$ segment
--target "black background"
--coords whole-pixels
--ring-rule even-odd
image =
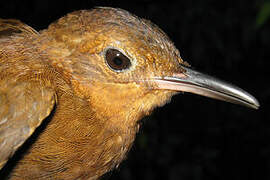
[[[176,46],[180,51],[182,58],[190,63],[196,69],[233,83],[253,94],[259,100],[261,107],[258,111],[239,106],[185,93],[174,97],[170,104],[158,109],[150,116],[143,119],[143,125],[137,137],[134,145],[126,160],[122,163],[118,169],[107,174],[104,179],[126,179],[130,180],[141,179],[151,180],[156,179],[180,180],[245,179],[270,179],[270,129],[269,125],[270,105],[269,59],[270,51],[270,24],[268,20],[262,26],[256,26],[256,19],[263,5],[264,0],[238,0],[230,1],[204,0],[154,1],[150,0],[130,1],[95,0],[73,1],[69,0],[63,1],[32,1],[11,0],[5,1],[0,1],[0,18],[17,18],[38,30],[46,28],[50,23],[69,12],[80,9],[90,9],[96,6],[109,6],[123,8],[141,17],[149,19],[163,29],[174,42]]]

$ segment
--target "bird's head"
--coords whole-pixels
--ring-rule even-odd
[[[175,94],[179,92],[189,92],[218,99],[240,104],[257,109],[259,105],[255,98],[246,92],[236,87],[224,82],[190,69],[188,64],[181,59],[179,52],[164,32],[151,22],[137,17],[121,9],[107,8],[97,8],[90,11],[78,11],[71,13],[54,23],[40,34],[48,40],[46,46],[39,47],[49,52],[49,58],[53,66],[57,67],[66,77],[70,79],[73,88],[77,95],[88,100],[94,109],[102,111],[104,116],[117,116],[118,119],[137,119],[144,115],[149,113],[154,107],[163,105]]]

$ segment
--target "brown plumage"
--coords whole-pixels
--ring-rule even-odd
[[[89,11],[84,10],[71,13],[67,15],[50,25],[48,29],[38,32],[17,20],[0,20],[0,168],[4,166],[17,150],[28,139],[32,142],[24,145],[25,151],[8,175],[9,179],[96,179],[105,173],[118,166],[125,157],[133,142],[139,127],[138,121],[144,116],[149,114],[155,107],[164,105],[171,97],[179,91],[187,91],[252,107],[256,109],[259,105],[253,97],[242,90],[189,69],[189,65],[182,60],[178,51],[166,35],[156,26],[147,20],[141,19],[121,9],[107,8],[97,8]],[[223,83],[227,88],[216,86]],[[42,128],[35,131],[41,123]],[[199,82],[200,78],[207,81]],[[207,86],[208,81],[212,85]],[[235,88],[237,92],[230,90]],[[29,137],[35,132],[35,136]]]

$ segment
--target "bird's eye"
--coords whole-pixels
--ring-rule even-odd
[[[124,55],[118,50],[114,49],[108,49],[106,52],[105,57],[107,65],[113,70],[119,72],[128,69],[131,65],[130,59]]]

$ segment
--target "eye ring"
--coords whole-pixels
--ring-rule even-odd
[[[109,68],[113,70],[113,71],[120,72],[124,71],[130,68],[132,64],[131,63],[130,59],[126,56],[120,51],[116,49],[112,48],[108,48],[105,52],[105,59],[106,63],[109,67]]]

